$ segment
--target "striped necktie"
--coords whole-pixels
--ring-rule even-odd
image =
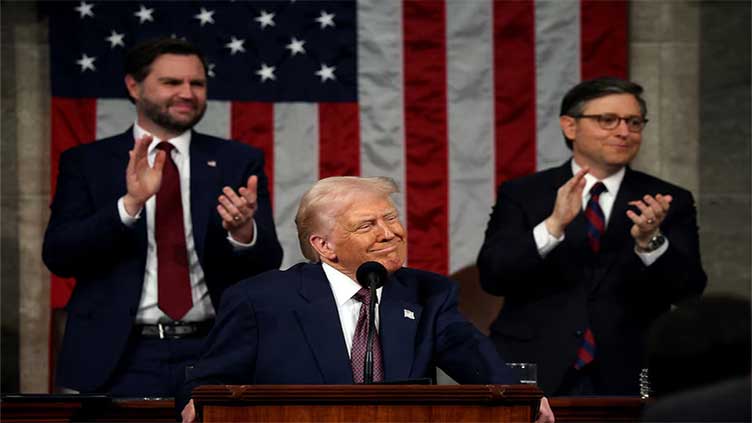
[[[602,182],[598,182],[590,189],[590,197],[585,210],[587,240],[590,248],[594,253],[599,253],[601,246],[601,237],[605,230],[605,216],[599,202],[600,195],[607,190],[605,186]]]
[[[601,237],[605,230],[605,217],[599,203],[600,195],[607,190],[605,186],[602,182],[598,182],[590,189],[590,197],[585,210],[587,241],[590,248],[593,253],[599,253],[601,248]],[[593,361],[595,355],[596,345],[593,333],[589,326],[585,330],[582,343],[577,353],[577,358],[574,364],[575,369],[581,369]]]

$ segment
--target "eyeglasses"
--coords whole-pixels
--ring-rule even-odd
[[[635,116],[621,117],[615,114],[596,114],[592,115],[577,115],[572,117],[579,119],[580,118],[587,118],[596,120],[601,128],[607,130],[616,129],[622,120],[625,122],[629,131],[637,133],[643,130],[648,121],[647,119],[639,116]]]

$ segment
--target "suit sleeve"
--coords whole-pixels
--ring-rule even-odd
[[[242,291],[242,283],[230,288],[222,298],[222,303],[213,328],[204,344],[204,351],[199,361],[187,370],[185,384],[178,399],[177,409],[181,410],[190,399],[191,393],[194,388],[202,385],[215,384],[249,384],[254,382],[254,369],[256,358],[258,334],[254,307]]]
[[[436,355],[437,365],[456,381],[462,384],[514,384],[519,383],[519,379],[515,377],[499,355],[491,341],[460,314],[457,307],[457,287],[455,283],[450,283],[443,302],[439,308],[436,320]]]
[[[239,250],[235,250],[227,239],[223,240],[224,251],[215,258],[221,262],[231,280],[240,280],[257,274],[267,270],[278,269],[282,261],[283,252],[277,237],[272,211],[271,202],[268,186],[268,179],[264,171],[264,157],[260,154],[248,158],[241,183],[243,187],[248,179],[252,174],[258,176],[257,197],[258,207],[253,217],[256,223],[256,243],[252,247]]]
[[[695,204],[692,194],[687,191],[682,190],[672,194],[674,198],[669,209],[669,213],[661,226],[661,230],[669,241],[669,248],[652,265],[646,266],[638,259],[643,275],[640,279],[644,285],[643,289],[648,290],[667,302],[675,303],[684,298],[700,295],[706,286],[707,278],[701,264],[698,229]]]
[[[112,260],[117,259],[118,255],[134,241],[134,230],[125,226],[120,219],[117,208],[117,197],[113,197],[112,201],[98,207],[94,203],[91,183],[95,182],[88,179],[84,172],[87,165],[83,162],[81,152],[74,149],[61,154],[57,188],[51,207],[51,217],[45,234],[43,246],[43,261],[52,272],[62,277],[77,277],[97,266],[105,266]]]
[[[477,261],[481,284],[485,291],[494,295],[507,295],[536,290],[535,281],[540,279],[537,275],[542,271],[543,261],[534,240],[533,229],[543,218],[536,220],[537,216],[532,216],[527,213],[522,201],[514,195],[508,184],[502,184],[499,189],[497,197],[485,234],[484,240]]]

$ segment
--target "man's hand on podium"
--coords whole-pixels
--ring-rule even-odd
[[[547,398],[546,397],[542,397],[540,402],[539,413],[538,417],[535,423],[554,423],[555,419],[554,415]]]
[[[196,414],[194,404],[192,398],[184,408],[181,413],[182,421],[184,423],[192,423],[196,422]],[[553,422],[553,420],[550,421]]]

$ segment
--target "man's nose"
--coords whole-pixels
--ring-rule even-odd
[[[615,130],[617,135],[625,137],[629,135],[629,130],[626,119],[620,119]]]
[[[395,237],[394,233],[386,222],[379,222],[379,226],[381,229],[381,235],[383,239],[388,240],[389,240]]]
[[[188,82],[181,84],[178,93],[182,98],[194,98],[195,94],[193,88],[189,82]]]

